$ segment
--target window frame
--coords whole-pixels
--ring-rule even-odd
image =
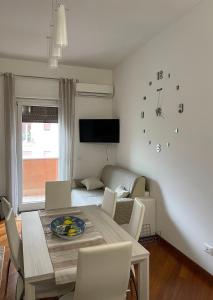
[[[35,99],[23,99],[20,98],[16,99],[17,109],[17,137],[16,135],[17,143],[17,150],[18,178],[18,208],[20,212],[22,211],[26,211],[38,209],[44,209],[45,205],[45,202],[41,201],[42,202],[30,203],[23,203],[22,186],[23,183],[22,178],[23,171],[22,164],[22,107],[25,106],[36,106],[53,107],[57,107],[58,109],[58,117],[59,115],[59,100]],[[59,120],[58,118],[58,123],[60,127],[60,125]]]

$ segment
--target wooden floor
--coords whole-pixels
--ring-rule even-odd
[[[160,240],[146,245],[147,250],[151,253],[150,262],[150,300],[213,300],[213,276],[211,276],[197,266],[171,246],[162,240]]]
[[[160,240],[156,241],[152,241],[143,245],[149,250],[151,255],[150,260],[150,300],[213,300],[213,278],[203,272],[174,249],[163,241]],[[3,290],[5,283],[6,263],[3,273],[2,287],[0,290],[0,300],[14,300],[16,277],[16,273],[12,265],[10,270],[8,290],[6,297]],[[9,252],[4,224],[1,220],[0,225],[0,245],[6,245],[6,260],[8,260]],[[137,300],[133,290],[127,300]],[[21,224],[17,222],[20,230]]]

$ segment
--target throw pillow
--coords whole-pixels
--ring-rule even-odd
[[[124,198],[128,196],[130,194],[129,191],[126,190],[125,186],[121,185],[119,185],[115,190],[115,191],[117,198]]]
[[[88,191],[91,190],[99,189],[104,187],[103,181],[102,183],[98,178],[94,177],[89,177],[85,179],[80,182],[85,186]]]

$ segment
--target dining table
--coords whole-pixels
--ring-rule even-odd
[[[74,248],[81,245],[81,240],[83,247],[91,245],[88,241],[94,242],[109,244],[127,241],[132,241],[132,253],[131,264],[138,265],[137,272],[137,287],[139,300],[149,300],[149,252],[129,234],[98,206],[94,205],[74,207],[63,209],[57,209],[49,211],[38,211],[24,212],[21,214],[22,224],[22,238],[23,250],[24,268],[25,300],[36,300],[35,286],[39,283],[51,280],[55,280],[56,284],[60,284],[60,280],[64,278],[61,274],[63,274],[63,269],[66,268],[67,280],[71,282],[75,282],[77,270],[77,258],[73,259],[70,265],[63,262],[56,263],[53,249],[57,249],[58,245],[64,249],[73,249],[62,253],[73,253],[76,257],[78,250]],[[47,220],[51,220],[55,217],[65,215],[84,216],[88,228],[79,240],[68,241],[64,240],[61,242],[59,237],[49,238],[51,234],[48,230]],[[63,259],[63,254],[59,258]],[[86,235],[88,240],[85,242]]]

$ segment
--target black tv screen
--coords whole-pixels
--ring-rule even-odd
[[[79,119],[79,124],[80,142],[97,143],[119,143],[120,136],[119,131],[119,119]]]

